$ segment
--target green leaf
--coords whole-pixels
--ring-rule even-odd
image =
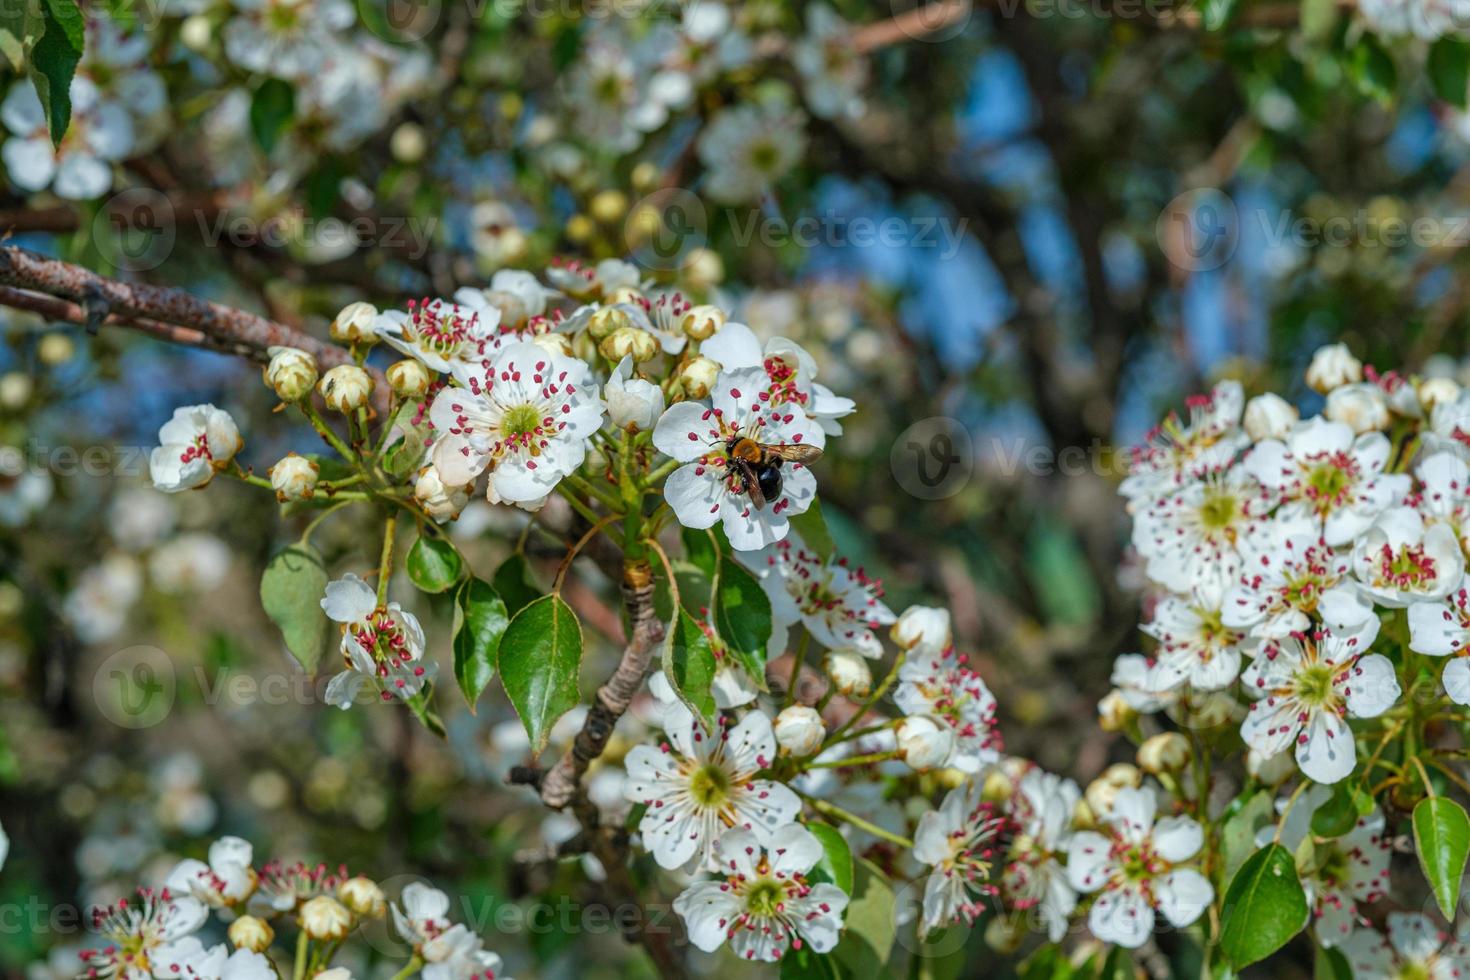
[[[30,76],[46,115],[53,144],[59,145],[69,125],[71,115],[70,86],[84,49],[85,29],[83,15],[74,0],[42,0],[40,7],[42,30],[31,51]]]
[[[1350,51],[1348,66],[1350,75],[1361,93],[1385,103],[1392,101],[1397,87],[1396,68],[1391,56],[1372,33],[1365,32]]]
[[[842,980],[843,974],[834,956],[818,954],[804,946],[803,948],[790,950],[781,958],[779,974],[780,980]]]
[[[717,665],[711,645],[699,624],[688,612],[681,608],[671,618],[667,631],[662,653],[662,668],[667,679],[680,699],[705,726],[706,731],[713,732],[717,714],[717,708],[711,688]]]
[[[1098,976],[1099,980],[1134,980],[1136,973],[1131,955],[1127,949],[1115,945],[1109,953]]]
[[[1436,97],[1463,109],[1467,104],[1467,96],[1470,92],[1470,42],[1450,37],[1443,37],[1433,42],[1428,54],[1426,70]]]
[[[1257,830],[1274,820],[1274,800],[1270,791],[1261,790],[1249,799],[1240,804],[1234,813],[1228,816],[1221,830],[1221,845],[1223,860],[1223,881],[1230,881],[1241,866],[1254,850]]]
[[[896,938],[896,920],[895,895],[883,872],[866,859],[855,860],[852,897],[845,917],[842,938],[832,954],[850,973],[863,977],[874,976],[874,965],[887,963]]]
[[[853,890],[853,859],[848,843],[837,829],[829,824],[813,823],[806,825],[806,829],[814,835],[822,845],[824,854],[808,875],[811,880],[829,882],[838,886],[845,893],[851,897]]]
[[[753,574],[730,558],[722,558],[719,564],[719,573],[715,591],[714,625],[720,638],[727,648],[740,662],[750,677],[761,689],[765,689],[765,666],[768,644],[772,633],[771,605],[759,582]]]
[[[1225,896],[1220,940],[1223,950],[1237,970],[1263,959],[1279,949],[1306,926],[1309,912],[1305,894],[1297,876],[1294,859],[1286,847],[1273,843],[1255,852],[1242,865],[1231,881]]]
[[[807,510],[789,518],[792,528],[798,533],[809,550],[816,554],[825,558],[830,557],[835,551],[835,544],[826,523],[819,500],[814,498]]]
[[[505,602],[508,612],[513,616],[526,606],[543,595],[543,590],[536,585],[528,562],[524,554],[515,551],[501,564],[492,577],[492,582],[495,589]]]
[[[1338,19],[1338,9],[1335,0],[1301,0],[1300,15],[1300,27],[1303,37],[1312,42],[1319,43],[1327,41],[1330,37]]]
[[[1372,800],[1362,789],[1344,780],[1334,785],[1332,796],[1313,813],[1310,824],[1312,833],[1319,837],[1334,838],[1343,836],[1353,830],[1362,816],[1372,809]]]
[[[14,32],[7,27],[0,26],[0,53],[13,71],[19,72],[23,69],[26,61],[26,47],[21,35]]]
[[[1412,821],[1415,844],[1421,866],[1441,911],[1448,920],[1453,921],[1467,858],[1470,853],[1470,819],[1459,804],[1446,797],[1430,797],[1420,801],[1413,810]]]
[[[557,595],[547,595],[533,601],[516,613],[501,639],[498,656],[501,681],[527,732],[536,754],[545,748],[552,726],[579,701],[579,675],[583,646],[581,627],[571,608]]]
[[[500,646],[510,620],[505,603],[492,587],[479,578],[471,577],[459,590],[456,597],[456,613],[453,637],[454,673],[460,689],[473,712],[479,698],[494,675]]]
[[[315,669],[325,649],[328,620],[320,605],[328,582],[328,576],[320,555],[309,546],[298,544],[287,548],[272,558],[265,568],[260,585],[261,603],[267,615],[280,629],[287,647],[304,669],[310,671]]]
[[[1313,973],[1313,980],[1353,980],[1353,972],[1345,956],[1339,950],[1317,946],[1315,953]]]
[[[463,570],[463,561],[454,545],[442,538],[430,538],[420,535],[411,548],[407,558],[407,571],[412,582],[422,591],[429,593],[440,593],[448,590],[458,581]]]
[[[1238,6],[1238,0],[1204,0],[1202,7],[1202,20],[1207,31],[1214,32],[1221,30],[1228,24]]]
[[[252,132],[261,150],[267,154],[272,152],[282,132],[291,119],[294,112],[294,88],[284,80],[271,78],[265,81],[256,89],[250,105],[249,116]]]
[[[719,560],[719,552],[709,531],[685,528],[681,534],[687,560],[700,569],[711,579],[715,576]]]

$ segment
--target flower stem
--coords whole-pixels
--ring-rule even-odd
[[[803,630],[793,661],[786,693],[783,702],[783,708],[791,706],[795,701],[800,680],[801,673],[808,651],[810,635],[807,631]]]
[[[377,601],[380,606],[386,604],[388,583],[392,570],[397,515],[390,511],[385,520],[383,543],[378,572],[377,593]]]
[[[899,671],[905,660],[906,653],[900,653],[888,673],[878,687],[872,694],[833,734],[828,743],[841,742],[844,734],[857,720],[865,715],[874,705],[878,703],[895,681]]]
[[[798,794],[814,809],[825,816],[848,823],[857,828],[896,845],[910,850],[915,846],[912,840],[892,833],[852,813],[823,800],[802,794]]]
[[[302,929],[297,940],[293,973],[293,980],[304,980],[306,969],[309,940],[307,933]]]
[[[391,980],[404,980],[422,967],[423,962],[422,960],[416,953],[402,969],[391,978]]]
[[[841,759],[826,761],[816,761],[805,764],[804,769],[831,769],[878,763],[896,759],[898,755],[896,751],[888,751],[848,757]]]

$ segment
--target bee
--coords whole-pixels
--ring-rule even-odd
[[[783,462],[810,464],[822,455],[822,449],[808,444],[787,444],[767,445],[745,436],[736,435],[727,440],[726,450],[730,465],[740,484],[740,492],[747,494],[759,510],[769,501],[778,498],[782,491],[782,479],[781,466]]]

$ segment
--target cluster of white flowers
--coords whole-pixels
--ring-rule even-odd
[[[81,953],[82,978],[119,978],[123,980],[187,977],[197,980],[269,980],[282,974],[272,954],[276,926],[289,921],[319,953],[317,976],[332,980],[353,980],[343,967],[328,968],[340,945],[365,922],[386,918],[390,905],[380,886],[366,876],[350,876],[344,868],[273,861],[255,868],[253,845],[238,837],[223,837],[210,846],[205,860],[187,859],[176,865],[160,889],[141,888],[136,895],[93,910],[92,928],[108,945]],[[450,901],[444,893],[416,881],[404,887],[400,902],[390,906],[395,929],[431,980],[503,980],[500,957],[484,948],[480,937],[448,919]],[[215,913],[225,925],[229,943],[206,947],[198,935]]]

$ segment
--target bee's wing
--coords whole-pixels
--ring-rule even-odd
[[[763,447],[767,452],[786,461],[807,464],[813,462],[823,454],[823,450],[813,445],[802,443],[794,443],[792,444],[769,445]]]
[[[763,509],[766,504],[766,500],[759,484],[759,480],[753,467],[744,459],[732,459],[732,463],[738,470],[747,493],[757,509]]]

